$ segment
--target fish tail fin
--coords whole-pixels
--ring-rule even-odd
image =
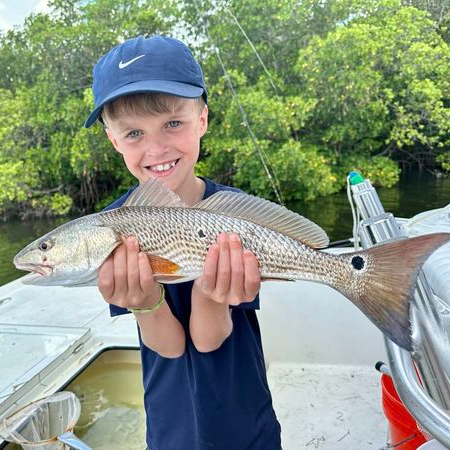
[[[339,290],[357,305],[383,333],[399,346],[409,351],[413,351],[410,317],[410,303],[413,299],[416,281],[421,268],[426,259],[439,247],[450,240],[450,233],[435,233],[401,240],[376,246],[366,250],[347,255],[355,268],[360,270],[362,275],[357,289],[344,288]],[[363,275],[361,265],[367,266]]]

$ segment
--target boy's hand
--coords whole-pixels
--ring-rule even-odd
[[[207,297],[218,303],[232,305],[238,305],[241,303],[253,301],[259,291],[261,282],[259,265],[257,259],[251,251],[247,250],[243,251],[241,240],[237,234],[227,234],[223,233],[218,236],[217,242],[211,246],[206,257],[202,276],[194,282],[194,289],[203,297]]]
[[[149,260],[146,254],[139,251],[139,247],[137,239],[133,237],[125,239],[125,243],[118,246],[102,265],[99,270],[98,279],[98,287],[104,299],[109,303],[125,308],[137,308],[141,309],[151,307],[159,300],[160,290],[158,283],[154,279],[153,274]]]
[[[125,308],[132,308],[143,309],[152,307],[158,302],[161,291],[159,285],[154,279],[150,263],[146,254],[139,251],[138,241],[133,237],[128,237],[123,244],[119,245],[99,269],[98,286],[103,298],[109,303]],[[142,342],[149,348],[166,358],[174,358],[183,355],[185,348],[185,336],[184,329],[172,313],[165,301],[161,307],[149,314],[142,314],[136,311],[134,315],[139,326]]]

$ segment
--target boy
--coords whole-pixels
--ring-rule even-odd
[[[238,235],[222,234],[208,252],[202,276],[194,282],[174,284],[163,287],[154,280],[148,257],[140,251],[136,238],[129,238],[105,261],[99,272],[99,290],[110,306],[112,315],[133,312],[138,324],[145,394],[144,401],[147,419],[147,445],[150,450],[197,450],[204,449],[239,450],[280,450],[280,428],[274,413],[267,383],[259,328],[255,311],[259,306],[260,275],[257,260],[251,252],[243,250]],[[95,105],[84,126],[89,127],[97,120],[101,121],[113,146],[122,156],[129,171],[142,183],[151,178],[159,178],[187,204],[191,206],[218,191],[229,188],[195,176],[194,169],[199,154],[200,140],[207,130],[208,111],[206,90],[201,69],[189,50],[182,42],[168,37],[155,36],[147,39],[142,37],[131,39],[116,47],[101,58],[94,68],[93,86]],[[115,208],[122,205],[132,190],[108,207]]]

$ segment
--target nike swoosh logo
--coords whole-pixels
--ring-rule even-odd
[[[126,62],[124,62],[120,61],[118,66],[120,70],[125,68],[137,60],[145,56],[146,55],[141,55],[139,56],[134,58]]]

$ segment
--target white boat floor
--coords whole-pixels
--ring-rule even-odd
[[[319,308],[323,295],[319,291],[314,298],[315,286],[298,285],[290,288],[303,290],[295,291],[291,302],[284,298],[283,316],[274,303],[267,300],[265,307],[268,317],[261,317],[267,342],[273,346],[265,348],[266,357],[270,353],[268,375],[276,412],[282,427],[283,450],[321,449],[326,450],[353,450],[382,449],[386,444],[387,422],[381,411],[380,374],[370,365],[355,365],[334,364],[339,350],[333,347],[338,330],[324,338],[324,331],[313,334],[318,324],[324,323],[325,311],[330,317],[326,327],[337,326],[333,306],[337,302],[327,301],[326,308]],[[50,344],[43,345],[44,356],[53,357],[58,365],[41,371],[34,354],[21,353],[27,366],[23,368],[24,376],[19,379],[17,373],[11,373],[5,386],[0,385],[6,397],[0,396],[0,410],[6,410],[16,401],[27,403],[38,397],[54,392],[97,352],[106,347],[131,347],[137,345],[136,325],[133,316],[110,318],[107,306],[95,288],[72,288],[51,287],[42,289],[22,285],[18,280],[0,288],[0,333],[4,332],[4,341],[0,348],[0,367],[8,367],[15,363],[13,356],[19,344],[18,337],[49,336],[57,340],[59,335],[67,336],[88,331],[90,338],[81,350],[69,348],[66,353],[58,353]],[[346,303],[340,308],[339,337],[344,340],[343,330],[357,330],[361,334],[366,321],[350,325],[342,322],[354,311],[344,312]],[[13,400],[17,387],[28,381],[34,389]],[[383,352],[368,348],[365,354],[368,360],[383,359]],[[329,364],[321,364],[316,361],[301,363],[302,359],[316,357],[325,360],[325,349],[333,356],[328,358]],[[301,354],[294,353],[296,341],[307,342],[306,350]],[[297,324],[302,320],[302,331],[309,330],[308,340],[299,334]],[[361,345],[346,355],[352,362],[362,360],[354,357]],[[310,289],[303,302],[296,302],[297,298],[306,288]],[[297,305],[307,305],[310,296],[312,305],[308,313]],[[307,318],[320,313],[320,320],[308,322]],[[296,323],[285,324],[282,317],[294,318]],[[285,334],[281,341],[281,330],[295,334]],[[316,334],[321,337],[314,348]],[[8,385],[15,392],[12,396],[7,389]],[[273,292],[267,288],[264,295],[269,295]],[[285,312],[292,302],[292,310]],[[289,343],[291,352],[285,351]]]
[[[382,412],[381,399],[380,374],[371,366],[301,364],[295,363],[272,363],[268,370],[268,378],[275,410],[282,429],[282,450],[320,449],[325,450],[352,450],[381,449],[385,448],[387,439],[387,422]]]

